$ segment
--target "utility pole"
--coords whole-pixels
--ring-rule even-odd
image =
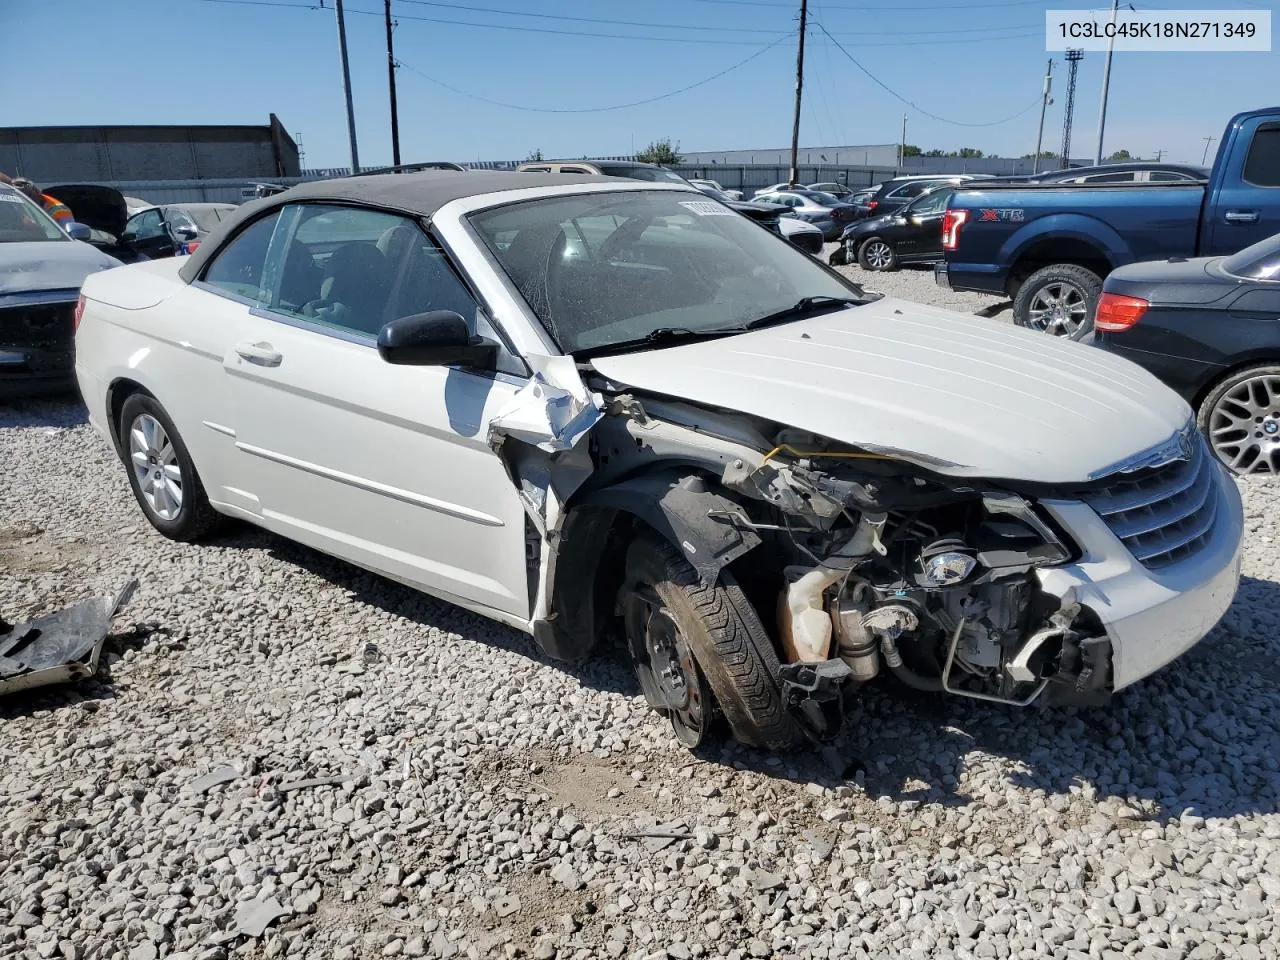
[[[399,166],[401,162],[398,122],[398,113],[396,87],[396,63],[393,51],[393,23],[391,13],[391,0],[386,0],[385,7],[386,42],[387,46],[391,133],[393,165]]]
[[[1067,85],[1067,94],[1064,112],[1064,123],[1059,162],[1061,170],[1069,167],[1074,106],[1074,100],[1079,62],[1083,59],[1084,51],[1079,49],[1068,49],[1065,53],[1065,58],[1069,65],[1069,73]]]
[[[1048,105],[1050,101],[1050,95],[1052,77],[1053,59],[1049,58],[1047,66],[1047,70],[1044,80],[1042,96],[1042,108],[1040,116],[1037,138],[1033,162],[1033,174],[1038,173],[1038,167],[1042,150],[1044,123]]]
[[[1155,157],[1157,163],[1161,162],[1164,154],[1168,152],[1166,148],[1160,148],[1156,150],[1156,159]]]
[[[348,57],[343,6],[343,0],[335,0],[336,14],[346,106],[350,146],[352,175],[359,174],[358,151]]]
[[[1206,145],[1202,157],[1202,166],[1207,162],[1207,156],[1209,148],[1213,141],[1217,139],[1216,137],[1210,136],[1204,138]]]
[[[801,0],[800,12],[794,111],[790,162],[789,185],[795,185],[798,177],[798,149],[802,95],[805,39],[807,28],[807,0]]]
[[[906,132],[908,116],[904,113],[899,149],[898,173],[903,173],[905,170],[905,158]]]
[[[1114,44],[1114,28],[1108,40],[1108,44],[1102,84],[1095,164],[1101,165],[1103,157],[1103,147],[1110,75]],[[1110,22],[1113,28],[1116,20],[1119,0],[1112,0],[1112,5]]]

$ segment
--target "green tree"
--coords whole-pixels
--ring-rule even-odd
[[[1058,155],[1053,150],[1042,150],[1039,155],[1039,159],[1056,159]],[[1036,155],[1031,153],[1022,155],[1021,159],[1034,159]]]
[[[954,154],[949,154],[940,149],[934,148],[924,153],[922,156],[934,158],[939,158],[949,156]]]
[[[1118,162],[1130,161],[1134,159],[1127,149],[1121,149],[1116,151],[1108,157],[1108,160]]]
[[[917,157],[922,155],[921,147],[911,144],[906,144],[901,147],[903,157]]]
[[[682,157],[679,152],[679,143],[673,145],[670,138],[665,138],[650,142],[646,148],[637,154],[636,159],[643,162],[665,165],[679,165],[682,161]]]
[[[539,162],[544,160],[544,157],[540,148],[536,148],[528,154],[525,159],[525,162]]]
[[[954,155],[961,158],[972,159],[982,158],[985,154],[982,150],[970,147],[963,147]]]

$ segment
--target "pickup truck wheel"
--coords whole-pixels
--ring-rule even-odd
[[[870,237],[859,247],[858,260],[863,269],[871,271],[881,272],[895,270],[898,266],[898,256],[891,244],[879,237]]]
[[[736,738],[746,744],[777,750],[792,748],[804,742],[803,734],[787,712],[776,679],[779,661],[767,633],[744,593],[728,573],[722,573],[714,584],[706,585],[675,545],[648,533],[635,540],[628,551],[626,580],[621,596],[627,646],[647,700],[670,720],[677,738],[692,750],[714,737],[722,713]]]
[[[1236,372],[1224,380],[1207,395],[1198,412],[1198,426],[1216,456],[1234,473],[1264,475],[1280,472],[1280,365],[1259,365]]]
[[[1095,309],[1102,290],[1103,281],[1097,274],[1087,268],[1072,264],[1059,264],[1043,268],[1032,274],[1021,286],[1014,300],[1014,323],[1020,326],[1072,340],[1080,340],[1093,330]]]

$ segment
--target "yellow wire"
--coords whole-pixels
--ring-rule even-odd
[[[893,460],[898,459],[892,456],[870,453],[845,452],[809,451],[799,450],[787,444],[781,444],[765,454],[762,460],[762,464],[768,462],[775,456],[781,452],[788,452],[794,457],[821,457],[843,459],[860,459]]]

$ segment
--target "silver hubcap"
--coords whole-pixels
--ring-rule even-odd
[[[183,501],[183,485],[176,452],[162,425],[150,415],[144,414],[134,419],[129,435],[130,459],[141,492],[148,508],[159,518],[168,521],[174,520],[180,512]]]
[[[1065,283],[1050,283],[1037,292],[1032,299],[1029,310],[1029,327],[1056,336],[1070,336],[1079,330],[1085,321],[1087,314],[1087,301],[1083,292],[1076,286]]]
[[[1208,430],[1211,446],[1221,461],[1238,473],[1275,473],[1280,471],[1276,461],[1280,458],[1280,377],[1260,376],[1239,383],[1220,399],[1209,416]]]
[[[871,268],[878,270],[886,270],[892,262],[892,251],[886,243],[879,241],[868,244],[864,249],[866,261]]]

